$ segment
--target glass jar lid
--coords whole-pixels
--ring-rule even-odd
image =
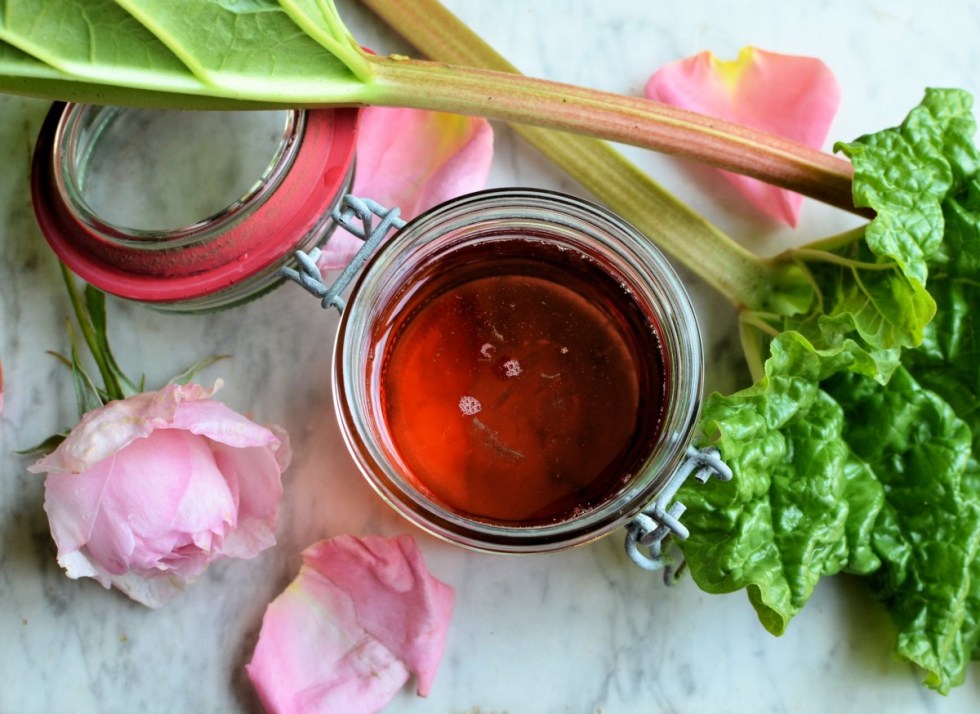
[[[262,289],[292,252],[327,233],[331,210],[352,181],[358,113],[356,109],[288,110],[249,112],[197,112],[151,110],[55,103],[42,127],[33,157],[32,190],[34,208],[42,233],[59,258],[77,275],[101,290],[127,299],[170,306],[195,303],[229,291],[242,298],[240,286],[258,281]]]

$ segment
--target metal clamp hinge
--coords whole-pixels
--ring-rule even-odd
[[[663,551],[664,542],[670,534],[679,539],[687,539],[690,531],[679,521],[686,508],[680,501],[670,502],[690,475],[703,484],[713,476],[724,481],[732,479],[732,471],[721,459],[717,449],[710,447],[699,450],[693,447],[688,447],[685,459],[671,476],[665,489],[651,505],[628,522],[625,546],[627,554],[636,565],[648,571],[664,570],[664,580],[669,584],[672,580],[672,573],[677,571]],[[640,546],[648,549],[648,553],[640,552]]]
[[[315,248],[308,253],[297,251],[294,256],[299,264],[299,269],[287,267],[280,269],[280,275],[298,284],[312,294],[321,299],[321,307],[328,310],[331,306],[342,313],[347,304],[341,295],[374,252],[379,244],[392,229],[398,230],[406,226],[406,221],[402,219],[398,208],[387,208],[370,199],[363,199],[347,194],[331,215],[337,224],[364,241],[352,260],[341,272],[330,286],[324,284],[322,274],[317,264],[321,254],[320,247]],[[374,216],[382,220],[374,225]]]

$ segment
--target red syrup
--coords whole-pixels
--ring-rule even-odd
[[[380,366],[380,407],[396,457],[409,482],[434,501],[462,517],[513,527],[560,522],[601,504],[627,485],[653,450],[661,429],[668,375],[655,317],[635,300],[632,292],[597,262],[579,251],[518,237],[497,238],[461,246],[413,276],[373,330],[373,357]]]

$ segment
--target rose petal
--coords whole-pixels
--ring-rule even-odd
[[[216,444],[211,447],[218,467],[229,479],[229,485],[237,502],[238,522],[237,527],[224,542],[222,553],[229,557],[249,559],[275,543],[275,525],[282,493],[281,468],[277,465],[275,455],[267,448],[234,449],[225,445]]]
[[[247,672],[268,711],[294,713],[318,711],[378,712],[403,685],[412,671],[418,676],[418,694],[427,695],[444,649],[454,598],[453,590],[430,575],[414,540],[405,535],[391,540],[375,537],[360,539],[342,536],[310,546],[303,554],[304,563],[297,578],[267,609],[258,642]]]
[[[206,437],[216,442],[239,448],[262,446],[279,446],[280,439],[277,433],[248,419],[221,402],[202,399],[187,400],[182,399],[170,418],[169,428],[183,430]]]
[[[436,205],[457,196],[485,188],[493,156],[493,132],[487,120],[445,113],[401,108],[368,107],[361,110],[357,149],[357,164],[352,194],[374,200],[385,206],[400,208],[402,217],[408,220]],[[321,270],[339,269],[348,264],[362,244],[361,240],[339,229],[328,240],[318,264]]]
[[[165,604],[183,591],[188,583],[188,580],[170,572],[165,572],[149,577],[141,576],[131,572],[125,574],[111,577],[111,584],[133,600],[151,608],[157,608]]]
[[[709,51],[667,65],[653,75],[646,86],[645,95],[651,99],[730,121],[785,137],[814,148],[822,148],[840,101],[840,87],[829,68],[817,58],[779,54],[746,46],[735,61],[721,61]],[[755,179],[722,171],[750,203],[765,214],[792,226],[796,225],[802,200],[801,195],[771,186]]]
[[[195,384],[170,385],[158,391],[140,393],[123,400],[113,401],[100,408],[87,412],[55,451],[32,464],[27,470],[36,473],[80,473],[118,451],[137,438],[145,437],[157,428],[166,428],[171,424],[181,402],[208,399],[220,386],[220,380],[212,390]]]
[[[322,574],[305,566],[295,582],[268,607],[253,658],[246,670],[269,713],[300,714],[307,712],[378,712],[408,680],[409,673],[406,667],[378,642],[366,636],[358,625],[353,603]]]
[[[418,693],[425,697],[430,690],[444,648],[454,597],[452,589],[431,577],[426,569],[421,553],[413,539],[404,535],[394,539],[340,537],[312,547],[304,554],[308,562],[327,576],[355,602],[359,624],[373,637],[390,649],[418,678]]]
[[[98,567],[88,559],[84,553],[80,551],[68,552],[63,556],[59,555],[57,559],[59,564],[64,568],[68,577],[75,579],[86,577],[92,577],[98,580],[107,590],[111,585],[111,575]]]

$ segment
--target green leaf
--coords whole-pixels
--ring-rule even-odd
[[[765,628],[778,635],[806,603],[820,577],[841,571],[873,575],[872,589],[887,606],[899,630],[897,653],[927,670],[927,684],[944,692],[963,681],[967,662],[980,643],[980,471],[971,455],[972,431],[939,396],[919,386],[906,369],[899,367],[886,387],[852,369],[868,356],[860,348],[821,353],[800,334],[786,333],[774,340],[764,379],[732,396],[711,395],[705,406],[701,427],[734,472],[731,482],[685,486],[677,496],[687,507],[684,518],[692,536],[680,544],[694,579],[707,592],[730,592],[744,587]]]
[[[86,287],[84,300],[78,289],[75,278],[65,265],[60,265],[63,279],[77,322],[89,351],[99,370],[104,388],[97,391],[101,401],[107,402],[112,400],[124,398],[125,394],[118,378],[117,371],[121,374],[111,358],[105,331],[104,296],[100,296],[94,288]],[[89,309],[93,308],[102,324],[102,336],[98,335]],[[72,349],[77,352],[73,333],[71,333]]]
[[[249,105],[294,105],[306,103],[359,103],[364,101],[372,70],[365,54],[348,33],[331,2],[284,1],[285,8],[272,0],[225,0],[218,2],[180,0],[164,3],[138,0],[22,0],[0,8],[0,90],[50,95],[63,99],[106,100],[129,104],[178,107],[243,108]]]
[[[0,40],[0,91],[59,100],[90,103],[175,108],[232,109],[263,108],[266,104],[243,101],[239,99],[205,96],[199,92],[187,93],[158,89],[136,88],[125,85],[89,82],[65,73]],[[152,70],[145,79],[152,85]]]
[[[970,181],[960,196],[945,203],[946,241],[942,261],[932,265],[933,277],[928,288],[939,306],[936,319],[927,327],[922,347],[903,356],[903,363],[923,385],[939,394],[970,427],[974,435],[974,451],[980,454],[980,327],[977,323],[980,300],[980,186]]]
[[[833,240],[795,253],[809,272],[818,300],[805,315],[765,317],[780,334],[772,339],[764,377],[752,387],[729,397],[711,397],[705,408],[701,429],[716,443],[735,474],[732,482],[686,488],[682,495],[693,543],[682,545],[695,580],[711,592],[745,587],[765,627],[777,634],[805,602],[818,577],[842,570],[868,575],[873,591],[889,610],[898,629],[897,653],[927,670],[926,684],[944,692],[963,681],[968,660],[980,653],[980,472],[974,453],[980,445],[980,333],[973,321],[980,312],[980,193],[969,96],[934,89],[903,124],[844,147],[855,162],[855,196],[878,213],[861,242]],[[847,517],[841,521],[834,505],[813,495],[833,493]],[[808,442],[818,438],[827,446],[820,452]]]
[[[937,312],[935,300],[921,283],[904,273],[900,264],[888,257],[875,254],[865,241],[857,240],[830,250],[807,248],[790,251],[783,259],[796,261],[806,273],[815,297],[806,311],[760,314],[755,319],[769,325],[772,332],[796,331],[805,336],[814,349],[823,352],[838,350],[847,342],[864,352],[867,358],[854,369],[885,384],[899,363],[901,349],[918,347],[924,338],[926,327]]]
[[[22,456],[33,456],[46,454],[53,451],[68,437],[68,433],[58,433],[50,436],[41,442],[25,449],[15,451],[16,454]]]
[[[166,88],[181,91],[202,91],[201,83],[174,54],[163,45],[133,17],[111,0],[64,0],[54,3],[43,0],[21,0],[13,3],[5,3],[0,14],[0,39],[66,75],[84,77],[91,81],[146,86],[149,77],[153,89]]]
[[[361,79],[369,78],[370,73],[362,74],[361,70],[366,71],[359,59],[363,54],[354,38],[347,29],[333,3],[322,0],[280,0],[279,4],[295,23],[312,37],[338,57],[347,58],[346,65]]]
[[[846,439],[854,452],[871,467],[884,488],[887,508],[883,515],[882,538],[875,549],[884,564],[873,580],[873,589],[887,606],[899,630],[897,653],[927,670],[926,684],[943,692],[963,682],[970,657],[980,637],[980,606],[975,578],[980,576],[980,498],[975,490],[976,464],[971,458],[972,431],[939,396],[921,387],[907,371],[899,368],[885,388],[858,375],[841,376],[827,383],[828,390],[848,416]]]
[[[963,475],[962,493],[965,500],[980,501],[980,471],[975,458],[980,451],[980,327],[976,322],[980,297],[980,187],[975,180],[967,182],[958,196],[944,203],[946,234],[943,255],[930,267],[932,278],[928,286],[938,305],[937,317],[928,327],[921,348],[903,356],[903,363],[921,384],[939,395],[967,425],[971,431],[973,456]],[[972,659],[980,659],[980,557],[976,557],[970,568],[971,587],[964,610],[963,637],[967,644],[972,642]],[[961,677],[950,675],[953,682],[961,681]]]
[[[58,79],[64,76],[52,67],[12,45],[0,41],[0,75],[14,75],[26,78],[33,78]]]
[[[173,377],[169,382],[171,384],[186,384],[195,378],[198,373],[209,366],[219,361],[230,358],[230,355],[217,355],[205,358],[194,363],[178,374]]]
[[[848,520],[845,525],[845,533],[848,549],[849,558],[844,570],[849,573],[865,575],[877,571],[882,563],[875,545],[880,514],[884,506],[884,492],[874,473],[867,464],[852,455],[844,464],[845,491],[844,498],[849,508]]]
[[[153,0],[120,0],[119,4],[135,17],[193,72],[206,86],[248,98],[265,99],[271,96],[293,96],[309,91],[311,78],[329,78],[335,87],[346,80],[354,90],[362,84],[338,56],[302,30],[274,0],[249,0],[245,2],[201,2],[197,0],[176,0],[163,4]]]
[[[862,238],[825,248],[818,245],[788,252],[782,259],[795,261],[807,270],[817,298],[804,313],[770,316],[766,321],[777,331],[798,330],[819,350],[835,349],[846,339],[854,340],[872,358],[873,370],[863,372],[885,384],[898,362],[899,350],[919,347],[925,337],[925,329],[936,313],[936,301],[926,288],[929,265],[947,260],[944,239],[946,205],[968,186],[980,162],[980,155],[972,143],[976,125],[970,112],[972,101],[967,93],[954,90],[931,90],[900,126],[837,145],[854,163],[854,205],[874,209],[876,216],[865,229]]]
[[[764,377],[752,387],[730,396],[712,395],[705,405],[701,423],[704,434],[718,448],[735,475],[730,482],[685,486],[677,496],[687,507],[684,519],[692,535],[680,544],[695,581],[707,592],[730,592],[745,587],[763,625],[772,633],[781,635],[790,619],[804,607],[820,577],[849,567],[863,571],[878,565],[867,538],[883,499],[881,487],[852,455],[842,435],[844,420],[842,409],[818,386],[820,377],[853,366],[867,355],[852,347],[821,355],[798,333],[785,333],[774,341]]]
[[[816,326],[826,347],[835,346],[846,336],[854,336],[868,346],[869,351],[914,347],[922,341],[925,327],[935,314],[935,303],[922,284],[904,274],[897,264],[872,253],[867,244],[862,241],[838,250],[836,254],[850,264],[811,263],[810,267],[823,304],[823,312],[816,315]]]
[[[971,113],[972,97],[962,90],[928,90],[922,103],[912,111],[899,127],[860,138],[850,143],[839,143],[836,147],[851,159],[855,169],[854,190],[855,206],[873,208],[877,215],[868,227],[865,240],[875,254],[896,261],[910,279],[925,286],[928,271],[927,263],[942,252],[944,228],[942,205],[947,196],[957,191],[962,181],[976,173],[978,154],[973,142],[976,126]]]

